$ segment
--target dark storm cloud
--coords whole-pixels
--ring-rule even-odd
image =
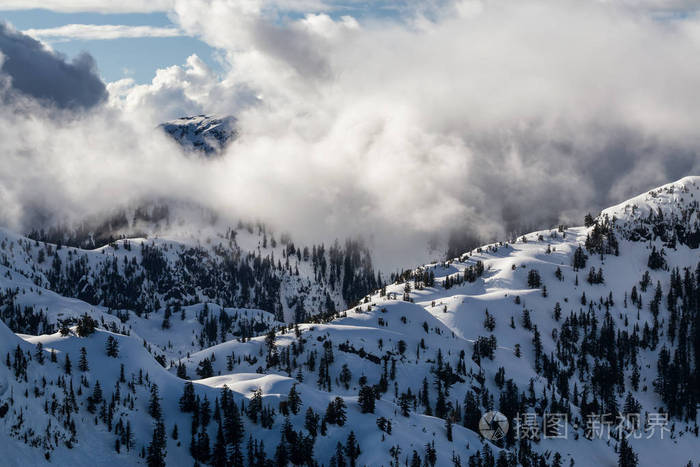
[[[63,109],[85,109],[90,108],[106,100],[107,92],[104,84],[97,74],[94,58],[87,53],[82,53],[70,62],[61,55],[46,49],[40,42],[16,30],[4,23],[0,23],[0,52],[3,57],[1,71],[11,78],[11,86],[13,90]]]

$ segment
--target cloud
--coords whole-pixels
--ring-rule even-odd
[[[700,7],[697,1],[693,0],[597,0],[606,3],[611,3],[620,2],[618,3],[632,8],[645,9],[655,11],[697,11]]]
[[[186,64],[159,70],[152,82],[141,86],[127,80],[109,84],[110,105],[69,125],[37,117],[1,116],[0,135],[4,158],[13,175],[0,174],[0,216],[7,225],[26,226],[37,205],[59,217],[75,218],[109,208],[118,202],[153,196],[176,196],[214,207],[223,216],[263,219],[305,240],[326,241],[360,233],[371,240],[386,268],[420,261],[429,239],[461,238],[502,239],[513,233],[562,223],[580,223],[585,212],[603,208],[656,185],[700,171],[700,137],[695,124],[700,118],[700,64],[687,60],[700,52],[700,22],[693,16],[664,22],[623,5],[597,2],[563,1],[437,3],[433,12],[404,10],[400,19],[333,17],[323,13],[287,16],[263,1],[178,0],[172,18],[185,33],[199,37],[221,51],[224,73],[214,73],[194,55]],[[235,114],[241,134],[223,157],[207,162],[180,157],[176,145],[154,130],[155,123],[189,113]],[[28,135],[21,141],[12,141],[12,134]]]
[[[227,79],[255,90],[262,102],[238,116],[244,137],[232,147],[230,157],[246,165],[232,170],[254,179],[259,168],[264,189],[257,197],[277,200],[269,204],[288,207],[295,196],[272,196],[276,189],[299,196],[297,209],[286,209],[291,213],[318,210],[310,216],[340,230],[345,216],[377,230],[439,233],[455,228],[487,238],[504,238],[508,233],[566,222],[580,222],[580,213],[600,208],[662,182],[697,171],[699,142],[693,122],[698,118],[700,99],[693,90],[700,71],[684,58],[698,53],[698,22],[692,17],[680,22],[660,22],[625,5],[573,2],[474,2],[441,6],[432,21],[419,12],[400,21],[335,19],[323,14],[310,14],[299,20],[280,20],[274,15],[266,17],[265,3],[248,2],[245,7],[212,0],[200,9],[185,1],[176,3],[177,20],[185,30],[226,51],[232,69]],[[267,168],[293,161],[294,175],[274,177]]]
[[[26,34],[39,39],[56,41],[77,39],[80,40],[108,40],[126,38],[161,37],[173,37],[182,36],[182,32],[175,28],[169,27],[139,26],[117,25],[70,24],[63,26],[45,29],[30,29],[23,31]]]
[[[369,12],[370,15],[377,12],[418,12],[433,14],[451,3],[449,0],[374,0],[369,2],[365,0],[267,0],[264,7],[269,10],[300,13],[343,12]],[[94,0],[4,0],[0,5],[0,11],[43,9],[60,12],[94,12],[107,14],[118,13],[146,13],[171,11],[178,0],[126,0],[116,1]],[[614,6],[624,6],[640,10],[657,11],[696,11],[700,8],[695,0],[587,0],[591,2]],[[457,3],[480,3],[482,0],[464,0]],[[229,2],[230,4],[239,3],[254,3],[249,0],[245,2]]]
[[[186,116],[205,113],[227,115],[238,111],[257,102],[257,98],[245,87],[224,79],[216,73],[196,55],[191,55],[183,66],[175,65],[158,71],[150,84],[137,84],[129,77],[106,85],[110,96],[110,105],[121,110],[135,120],[154,126],[164,121]]]
[[[272,28],[256,9],[241,10],[227,3],[211,1],[205,9],[196,9],[188,2],[177,3],[178,18],[185,29],[228,51],[233,70],[228,79],[246,83],[264,97],[265,105],[249,113],[263,115],[268,123],[274,116],[295,121],[290,131],[298,131],[302,121],[324,136],[353,113],[364,112],[367,121],[404,117],[413,124],[419,132],[481,152],[497,152],[504,163],[529,158],[517,170],[526,171],[538,158],[537,151],[558,152],[562,163],[578,164],[591,161],[596,155],[570,155],[556,145],[569,140],[578,146],[567,148],[573,153],[586,143],[594,153],[604,152],[596,138],[585,139],[607,125],[604,137],[615,141],[635,132],[646,138],[675,139],[695,144],[693,125],[687,117],[696,114],[696,99],[692,84],[700,69],[688,67],[683,54],[698,52],[697,22],[690,20],[677,24],[661,23],[628,10],[594,3],[564,2],[559,6],[544,2],[516,6],[511,2],[478,2],[477,15],[456,16],[448,8],[437,22],[422,23],[420,28],[391,21],[371,22],[365,26],[316,14]],[[635,144],[625,140],[624,148]]]
[[[0,23],[0,51],[4,57],[0,72],[10,78],[12,90],[54,105],[59,108],[90,108],[106,100],[107,95],[104,83],[98,77],[94,60],[88,53],[82,53],[70,62],[60,55],[49,50],[38,41],[13,29],[8,25]]]
[[[93,0],[4,0],[0,5],[0,10],[16,10],[43,9],[61,12],[87,12],[110,13],[147,13],[161,11],[166,11],[172,7],[173,0],[123,0],[115,1]]]
[[[132,13],[168,12],[172,10],[175,0],[126,0],[116,1],[94,0],[4,0],[0,5],[0,11],[5,10],[45,9],[62,12]],[[414,8],[424,2],[423,0],[376,0],[369,3],[364,0],[274,0],[266,2],[266,8],[291,12],[311,12],[361,10],[370,7],[379,10],[400,10],[410,8]],[[229,2],[233,3],[247,3],[245,2]]]

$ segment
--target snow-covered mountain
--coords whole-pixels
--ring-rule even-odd
[[[0,323],[0,444],[4,464],[113,465],[411,465],[547,466],[576,465],[695,465],[700,461],[697,416],[700,388],[700,177],[687,177],[585,218],[585,227],[558,227],[525,235],[514,242],[489,244],[447,261],[410,269],[384,285],[363,261],[361,250],[351,246],[307,251],[252,227],[195,238],[125,239],[93,251],[47,244],[4,231],[0,232],[0,313],[11,330]],[[510,424],[503,438],[489,441],[480,435],[480,418],[492,409],[501,412]],[[322,312],[324,303],[352,290],[360,303],[344,312]],[[252,297],[272,295],[265,288],[279,281],[282,310],[264,310]],[[306,313],[297,315],[289,300],[301,296]],[[374,281],[377,290],[356,295]],[[246,289],[249,301],[237,301]]]
[[[236,127],[236,120],[233,116],[219,117],[200,115],[194,116],[184,117],[161,124],[160,127],[170,135],[188,151],[200,151],[208,155],[215,154],[221,151],[227,144],[238,136],[238,131]]]

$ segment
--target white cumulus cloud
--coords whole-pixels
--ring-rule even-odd
[[[72,39],[83,40],[108,40],[126,38],[161,37],[175,37],[184,35],[181,31],[172,27],[139,26],[119,25],[71,24],[67,24],[59,27],[40,29],[28,29],[22,32],[26,34],[39,39],[51,41],[72,40]]]

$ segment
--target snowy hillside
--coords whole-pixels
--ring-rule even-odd
[[[187,150],[194,151],[201,151],[208,155],[217,153],[227,145],[228,143],[236,138],[238,134],[236,127],[236,119],[230,116],[221,118],[217,117],[202,115],[184,117],[163,123],[159,126]]]
[[[195,239],[182,237],[120,240],[96,250],[58,247],[3,231],[0,235],[0,316],[12,331],[0,323],[0,445],[6,465],[188,465],[464,466],[661,465],[679,467],[700,462],[697,409],[700,398],[700,264],[699,177],[687,177],[584,219],[586,226],[554,228],[524,235],[515,242],[486,245],[450,260],[407,270],[388,285],[376,277],[358,245],[300,248],[259,228],[240,228]],[[503,413],[510,425],[503,438],[490,441],[480,435],[479,419],[492,409]],[[344,304],[359,302],[357,306],[339,313]]]
[[[54,330],[63,318],[60,313],[72,306],[78,310],[97,309],[118,317],[125,323],[142,320],[160,329],[179,328],[181,312],[210,303],[211,315],[203,318],[195,337],[199,347],[218,342],[228,334],[245,336],[266,331],[272,320],[291,322],[305,320],[343,309],[377,286],[379,279],[374,273],[368,251],[360,242],[347,241],[343,246],[336,242],[328,248],[321,244],[308,247],[296,246],[287,235],[277,235],[267,230],[264,225],[241,224],[221,232],[213,228],[206,231],[199,230],[196,236],[171,230],[168,239],[160,237],[117,240],[98,249],[89,250],[50,244],[25,238],[0,230],[0,268],[7,270],[0,279],[1,292],[0,314],[16,331],[34,333]],[[227,319],[220,319],[218,311],[222,307],[229,309],[253,309],[265,311],[268,316],[259,325],[255,319],[241,328]],[[38,289],[43,297],[59,294],[56,299],[28,299],[16,291],[28,285]],[[14,308],[21,305],[22,313],[15,313]],[[219,323],[209,324],[205,321],[214,319]]]

